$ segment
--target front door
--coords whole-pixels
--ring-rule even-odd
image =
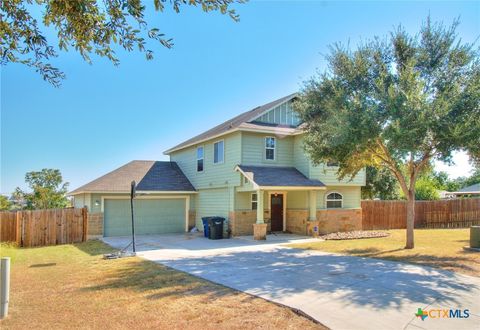
[[[272,232],[277,231],[283,231],[283,195],[281,194],[272,194],[271,197],[271,230]]]

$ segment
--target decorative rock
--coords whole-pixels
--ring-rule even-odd
[[[332,233],[318,237],[325,240],[347,240],[354,239],[375,238],[386,237],[390,235],[390,234],[386,232],[366,231],[351,231],[347,232],[340,232]]]

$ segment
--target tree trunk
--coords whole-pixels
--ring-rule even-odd
[[[414,247],[414,229],[415,207],[415,195],[414,191],[410,190],[407,196],[407,206],[406,237],[406,244],[405,248],[408,249],[413,249]]]

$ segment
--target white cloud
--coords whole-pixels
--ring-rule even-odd
[[[473,168],[471,164],[469,163],[469,159],[468,155],[464,152],[455,152],[453,156],[453,162],[455,163],[450,166],[444,163],[439,161],[435,161],[434,166],[436,171],[442,171],[447,172],[450,178],[464,177],[468,177],[471,173]]]

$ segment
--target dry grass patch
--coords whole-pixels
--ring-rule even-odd
[[[12,257],[10,310],[8,318],[0,322],[1,329],[18,329],[33,328],[38,329],[101,328],[130,329],[137,328],[202,329],[225,328],[234,329],[263,328],[272,329],[283,328],[322,329],[323,327],[295,313],[290,309],[209,282],[155,263],[138,258],[129,258],[113,260],[102,260],[102,254],[112,252],[111,248],[98,241],[90,241],[80,244],[24,249],[1,245],[0,255]]]
[[[387,231],[391,236],[381,238],[335,241],[331,240],[300,244],[295,244],[289,245],[297,248],[312,249],[364,257],[378,258],[424,265],[450,270],[470,275],[479,276],[480,272],[480,253],[476,252],[466,251],[462,247],[469,245],[469,229],[419,229],[415,231],[415,248],[408,250],[404,249],[405,243],[405,230],[393,230]]]

